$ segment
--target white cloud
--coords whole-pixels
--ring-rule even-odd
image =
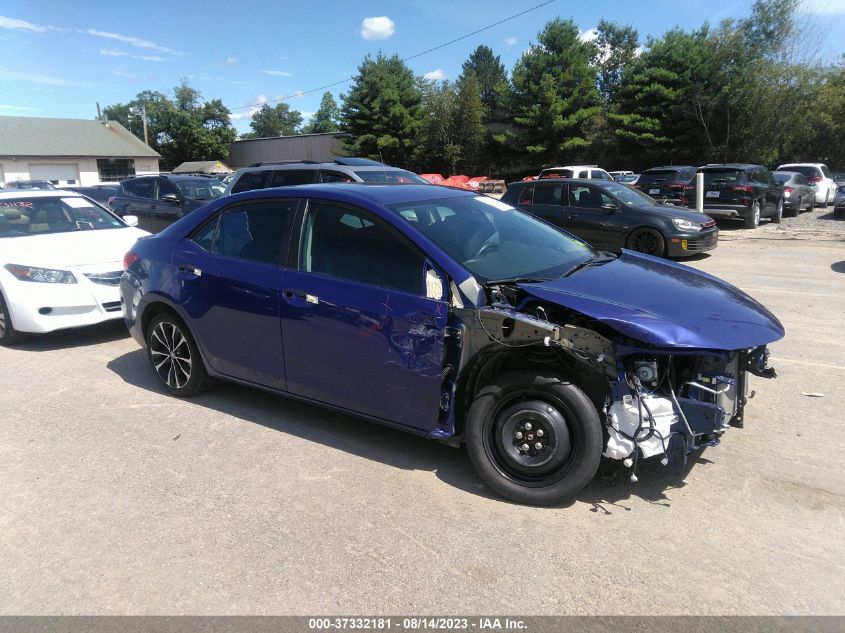
[[[808,13],[823,14],[831,15],[832,14],[841,14],[845,13],[845,0],[806,0],[801,7],[801,10]]]
[[[261,72],[270,76],[293,77],[293,74],[289,72],[276,70],[263,70]]]
[[[367,40],[382,40],[387,39],[395,33],[395,24],[388,16],[378,16],[376,17],[368,17],[363,20],[361,24],[361,36]]]
[[[437,69],[424,74],[423,76],[426,80],[435,81],[444,81],[447,77],[446,73],[441,69]]]
[[[518,41],[516,37],[511,36],[506,38],[505,38],[504,42],[506,46],[506,50],[508,50],[518,43]]]
[[[163,53],[178,54],[175,50],[162,46],[152,42],[135,37],[109,32],[92,29],[88,29],[85,33],[98,37],[116,40],[140,48],[155,50]]]
[[[87,88],[94,87],[91,83],[75,81],[64,78],[20,72],[11,71],[0,69],[0,79],[7,79],[45,85],[65,87]]]
[[[585,42],[590,42],[596,39],[598,34],[596,28],[594,28],[579,32],[579,37],[580,41]]]
[[[126,57],[140,60],[158,62],[163,62],[168,61],[164,58],[156,56],[135,55],[118,49],[100,49],[99,53],[105,56]]]
[[[238,59],[230,56],[221,62],[221,66],[225,67],[229,67],[237,63]]]
[[[2,16],[0,16],[0,28],[15,30],[26,30],[36,32],[46,32],[49,27],[35,24],[21,20]]]
[[[25,112],[38,111],[34,108],[30,107],[13,105],[9,104],[0,104],[0,111],[5,112],[13,112],[11,113],[20,112]]]

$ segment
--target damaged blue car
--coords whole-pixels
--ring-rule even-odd
[[[602,459],[618,460],[634,469],[640,459],[677,460],[720,441],[731,426],[742,426],[751,376],[773,378],[766,345],[783,337],[785,331],[775,316],[742,291],[714,277],[679,264],[625,250],[619,255],[598,251],[576,237],[493,198],[439,187],[338,184],[266,189],[221,198],[189,214],[160,233],[140,240],[127,255],[121,290],[124,319],[165,391],[184,397],[200,394],[218,378],[272,391],[455,445],[465,444],[474,469],[489,488],[508,499],[527,504],[556,504],[573,497],[593,479]]]

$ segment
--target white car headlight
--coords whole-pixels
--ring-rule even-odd
[[[673,218],[672,221],[675,226],[680,230],[693,231],[698,231],[701,229],[701,225],[697,223],[687,219],[681,218]]]
[[[77,280],[71,272],[62,270],[49,269],[13,264],[6,264],[5,267],[15,278],[21,281],[44,283],[76,284]]]

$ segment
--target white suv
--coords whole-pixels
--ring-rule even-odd
[[[785,164],[778,167],[776,171],[783,171],[796,172],[805,176],[815,191],[815,196],[816,204],[826,207],[833,202],[836,193],[837,185],[832,178],[830,170],[825,164],[815,163],[795,163],[791,164]]]
[[[537,179],[556,178],[580,178],[595,179],[613,181],[613,177],[606,171],[594,165],[577,165],[573,166],[566,166],[550,167],[542,170]]]

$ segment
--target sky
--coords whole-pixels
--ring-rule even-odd
[[[96,107],[127,102],[144,89],[169,93],[184,78],[207,99],[220,98],[232,112],[232,121],[239,132],[249,131],[250,116],[261,103],[283,98],[307,119],[318,107],[323,91],[314,89],[352,77],[366,55],[381,52],[408,58],[541,4],[545,0],[423,1],[275,0],[182,2],[151,0],[129,3],[111,1],[0,0],[0,115],[64,118],[95,118]],[[414,73],[436,79],[456,79],[467,56],[481,43],[491,47],[509,71],[549,20],[559,17],[573,19],[587,38],[601,18],[636,27],[642,40],[676,26],[690,28],[748,15],[752,1],[638,0],[559,0],[407,62]],[[804,27],[814,31],[814,53],[827,64],[839,60],[845,51],[845,0],[806,0],[799,16]],[[337,99],[350,86],[349,82],[330,88]]]

